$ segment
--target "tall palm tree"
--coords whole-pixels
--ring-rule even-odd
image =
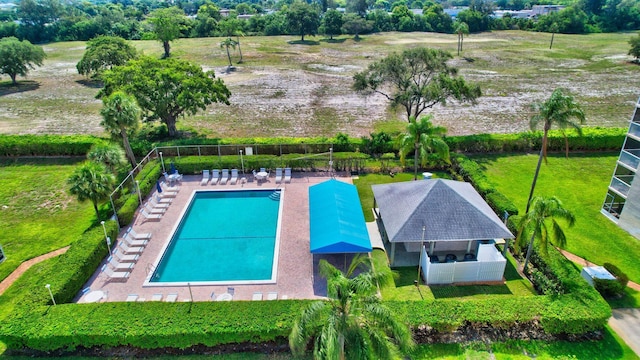
[[[469,28],[467,23],[463,22],[458,22],[454,31],[458,36],[458,42],[457,55],[459,56],[463,46],[463,39],[465,34],[469,34]]]
[[[414,117],[410,117],[407,128],[407,132],[399,136],[400,158],[402,163],[404,163],[406,155],[412,151],[414,154],[414,180],[417,180],[418,159],[420,159],[421,166],[425,166],[429,152],[430,153],[436,152],[442,159],[448,163],[450,162],[449,155],[449,149],[446,143],[442,138],[446,133],[446,128],[433,125],[431,121],[432,116],[430,115],[421,118],[418,122]]]
[[[122,148],[118,145],[114,143],[107,144],[101,144],[92,146],[92,147],[87,154],[87,158],[91,161],[104,164],[111,173],[117,175],[118,171],[127,165],[127,158]]]
[[[237,44],[236,41],[229,37],[220,43],[220,47],[222,48],[226,48],[229,64],[227,71],[230,71],[232,65],[229,48],[233,48],[234,50]]]
[[[391,271],[386,267],[386,271],[373,271],[370,257],[362,253],[354,258],[348,271],[344,273],[334,267],[325,260],[321,260],[319,266],[321,275],[327,279],[328,300],[313,302],[304,310],[294,324],[289,340],[290,347],[295,355],[304,355],[309,340],[315,337],[313,355],[314,359],[393,359],[400,358],[400,354],[408,351],[413,345],[410,331],[406,325],[397,320],[386,306],[382,305],[377,295],[378,286],[392,281]],[[356,270],[360,271],[354,277]]]
[[[67,182],[69,186],[69,192],[77,197],[81,203],[89,199],[92,203],[96,214],[96,218],[100,220],[98,208],[98,203],[106,199],[113,189],[115,183],[115,179],[114,175],[108,172],[103,164],[88,161],[79,166],[72,175],[68,178]]]
[[[554,124],[561,129],[565,141],[566,155],[568,158],[568,140],[564,131],[568,128],[573,128],[582,136],[582,130],[581,126],[585,121],[585,115],[580,105],[576,103],[571,95],[565,95],[562,89],[556,89],[547,101],[540,103],[534,103],[532,106],[533,110],[537,112],[530,120],[530,126],[531,130],[535,130],[540,123],[543,123],[543,136],[541,149],[528,200],[525,213],[528,213],[535,188],[541,165],[542,159],[546,159],[547,154],[548,132]]]
[[[524,215],[519,222],[517,240],[521,247],[526,245],[526,234],[530,232],[531,234],[525,259],[524,268],[526,271],[534,241],[537,237],[543,252],[547,253],[548,244],[550,240],[562,247],[566,245],[566,237],[562,228],[557,220],[565,220],[570,227],[574,225],[575,221],[574,215],[568,210],[564,208],[562,202],[556,197],[535,197],[532,201],[532,207],[531,211]],[[551,231],[548,222],[551,221]]]
[[[101,125],[113,135],[121,137],[127,158],[134,169],[136,165],[136,159],[129,142],[127,132],[138,128],[141,111],[134,97],[125,93],[120,91],[116,91],[107,97],[103,98],[103,107],[100,112],[103,118]]]

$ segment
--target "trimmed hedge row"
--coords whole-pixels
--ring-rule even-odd
[[[85,156],[89,150],[93,145],[105,143],[105,139],[87,135],[0,135],[0,156]]]
[[[383,133],[373,134],[374,139],[364,138],[350,138],[342,133],[333,138],[320,137],[310,138],[231,138],[215,139],[197,138],[172,140],[153,143],[142,139],[130,139],[132,148],[137,156],[144,156],[155,146],[198,145],[213,145],[248,144],[265,145],[262,151],[270,151],[269,145],[273,145],[270,152],[275,155],[279,154],[279,144],[294,146],[289,152],[325,152],[325,144],[334,144],[334,152],[351,151],[358,149],[371,155],[392,151],[395,135]],[[92,145],[105,141],[105,139],[86,135],[0,135],[0,156],[84,156]],[[485,134],[444,137],[452,152],[474,153],[483,152],[522,152],[539,151],[543,132],[537,131],[512,134]],[[567,132],[570,150],[594,151],[599,150],[617,150],[622,147],[627,128],[617,128],[585,127],[583,131],[583,137],[579,136],[572,131]],[[549,135],[548,151],[564,151],[565,143],[561,132],[557,130],[550,130]],[[372,143],[384,142],[372,147]]]
[[[451,156],[452,166],[452,172],[459,174],[465,180],[473,184],[474,188],[484,197],[487,202],[496,213],[501,217],[505,212],[511,215],[518,215],[518,209],[513,202],[497,190],[493,184],[489,180],[486,176],[478,163],[461,154],[456,154]]]
[[[129,187],[125,188],[119,196],[114,202],[117,209],[118,220],[120,224],[128,224],[132,222],[135,212],[140,204],[136,191],[131,183]],[[135,177],[139,184],[141,194],[149,194],[162,174],[162,168],[159,161],[154,161],[143,168]]]

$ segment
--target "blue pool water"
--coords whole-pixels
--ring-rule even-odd
[[[275,190],[245,190],[243,191],[199,191],[195,193],[149,281],[151,283],[263,281],[272,279],[274,268],[274,256],[276,249],[280,196],[273,196]]]

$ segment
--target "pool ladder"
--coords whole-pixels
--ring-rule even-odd
[[[269,195],[269,198],[272,200],[279,200],[280,198],[280,192],[278,191],[274,191],[273,193]]]
[[[148,275],[154,271],[155,271],[155,266],[151,263],[147,263],[145,270],[146,270],[146,274]]]

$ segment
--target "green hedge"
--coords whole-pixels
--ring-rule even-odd
[[[105,139],[87,135],[0,135],[0,156],[85,156],[91,147],[96,144],[104,143]]]

